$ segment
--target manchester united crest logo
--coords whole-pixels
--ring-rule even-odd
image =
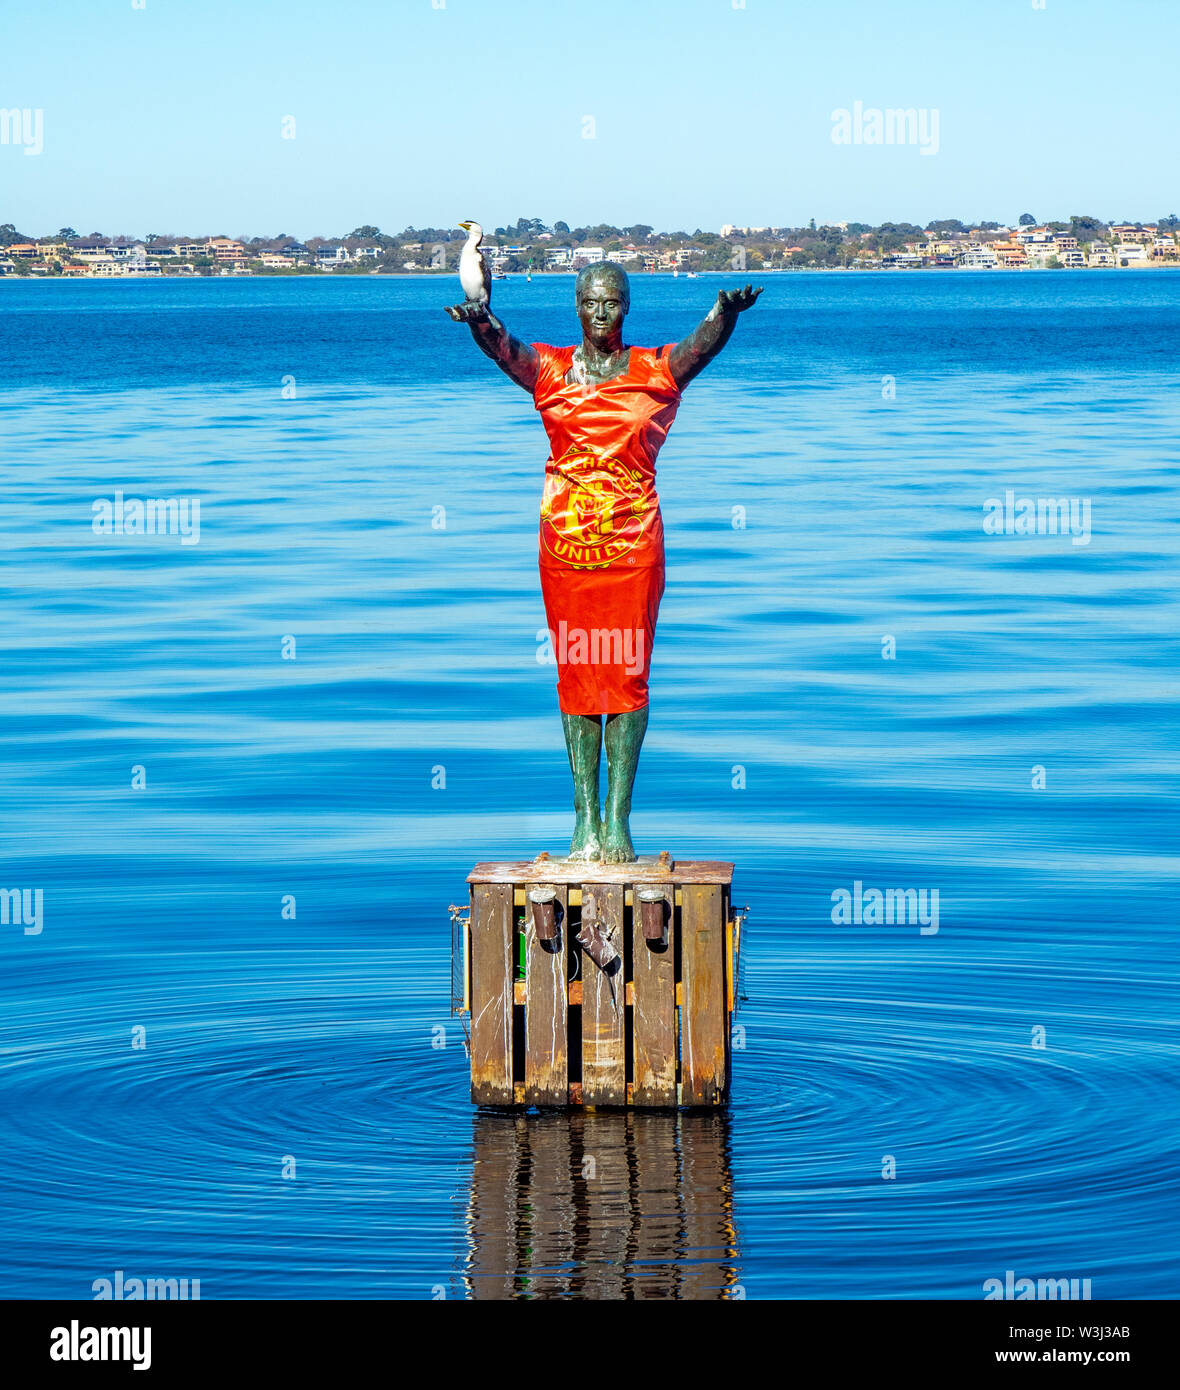
[[[577,568],[598,568],[609,565],[633,549],[641,537],[645,517],[654,504],[645,492],[642,474],[609,456],[601,456],[585,450],[571,450],[555,463],[552,471],[547,472],[541,508],[541,539],[547,551],[558,560]]]

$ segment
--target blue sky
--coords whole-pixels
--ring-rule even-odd
[[[997,0],[812,0],[617,0],[569,4],[548,0],[424,0],[146,0],[139,10],[128,0],[9,0],[0,19],[0,107],[43,111],[43,152],[0,143],[0,217],[35,235],[69,224],[81,232],[329,236],[369,222],[390,231],[475,217],[490,227],[524,216],[669,229],[845,220],[1014,219],[1020,214],[1153,219],[1180,205],[1173,131],[1180,5],[1170,0]],[[938,152],[927,156],[915,145],[833,144],[833,110],[869,107],[938,112]],[[295,117],[295,139],[281,137],[286,116]]]

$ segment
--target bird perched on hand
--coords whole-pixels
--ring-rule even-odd
[[[468,220],[456,224],[468,232],[467,240],[462,249],[459,261],[459,275],[461,286],[468,301],[490,303],[491,272],[479,249],[483,236],[483,228],[476,222]]]

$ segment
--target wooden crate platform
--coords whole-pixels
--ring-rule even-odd
[[[730,912],[733,864],[714,860],[671,861],[665,857],[620,865],[541,859],[477,864],[469,876],[470,908],[465,967],[471,1022],[471,1095],[474,1103],[487,1106],[714,1107],[727,1103],[730,1085],[730,1030],[742,915]],[[662,889],[667,941],[649,943],[641,929],[636,890],[650,887]],[[582,925],[599,922],[620,955],[607,969],[600,968],[574,938]],[[549,943],[538,937],[528,899],[530,888],[552,887],[558,935]]]

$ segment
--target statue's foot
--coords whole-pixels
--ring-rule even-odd
[[[599,821],[584,813],[576,813],[575,825],[568,857],[572,859],[591,861],[600,861],[602,857],[602,844],[601,825]]]
[[[624,815],[614,815],[608,812],[606,819],[602,853],[603,863],[628,863],[636,861],[637,857],[629,831],[628,817]]]

